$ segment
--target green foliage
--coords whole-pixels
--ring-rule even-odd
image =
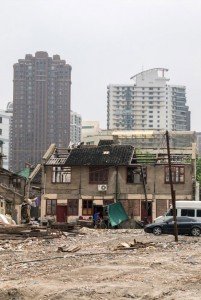
[[[196,179],[201,185],[201,157],[198,157],[196,161]]]

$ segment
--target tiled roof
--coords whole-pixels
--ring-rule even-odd
[[[114,143],[114,141],[112,140],[100,140],[98,144],[98,146],[109,145],[113,145]]]
[[[46,165],[50,165],[54,166],[55,164],[55,166],[64,165],[67,160],[67,159],[69,155],[69,151],[65,152],[67,153],[58,153],[58,151],[55,155],[55,153],[52,155],[51,156],[48,160],[47,162],[46,160]]]
[[[133,155],[134,149],[134,147],[129,145],[111,145],[107,146],[99,146],[92,148],[78,148],[72,149],[70,154],[65,164],[65,165],[69,166],[94,165],[92,166],[105,165],[111,166],[122,165],[129,165],[131,161]]]
[[[52,156],[51,156],[49,160],[48,161],[47,163],[46,161],[46,165],[62,165],[66,162],[67,158],[68,157],[63,158],[65,157],[60,158],[56,158]]]

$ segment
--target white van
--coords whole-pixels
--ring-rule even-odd
[[[178,217],[183,216],[187,216],[195,219],[201,222],[201,201],[176,201],[176,214]],[[153,221],[157,223],[163,221],[164,221],[170,217],[174,216],[173,215],[173,210],[171,206],[170,209],[162,216],[157,217],[157,218]]]

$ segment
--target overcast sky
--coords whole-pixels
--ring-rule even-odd
[[[12,93],[13,65],[19,58],[23,58],[27,52],[33,54],[39,50],[47,51],[49,55],[58,54],[72,66],[72,93],[71,106],[73,110],[81,114],[84,120],[99,120],[102,128],[106,128],[107,85],[114,83],[120,84],[124,83],[131,84],[130,77],[144,69],[159,67],[164,67],[169,69],[170,84],[187,85],[187,103],[191,109],[192,130],[201,131],[201,13],[201,0],[195,0],[65,0],[0,0],[0,108],[5,109],[8,101],[12,101]]]

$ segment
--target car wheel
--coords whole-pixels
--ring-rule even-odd
[[[157,226],[153,228],[153,234],[156,235],[161,235],[162,233],[162,228],[158,226]]]
[[[191,234],[193,236],[200,236],[201,232],[200,228],[196,227],[194,227],[193,229],[192,227]]]

